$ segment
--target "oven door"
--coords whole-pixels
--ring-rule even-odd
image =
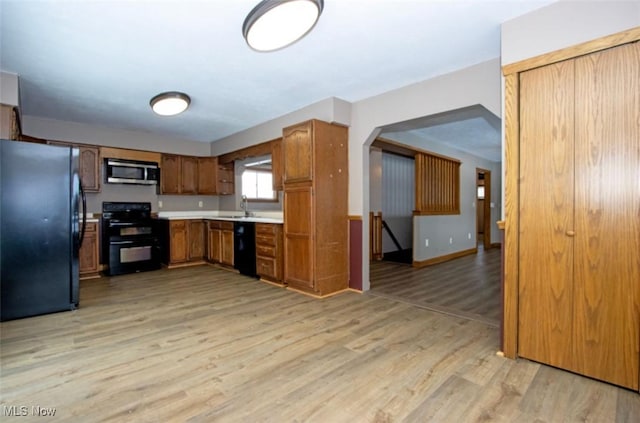
[[[160,267],[159,245],[157,237],[112,237],[109,241],[109,275],[114,275],[159,269]]]

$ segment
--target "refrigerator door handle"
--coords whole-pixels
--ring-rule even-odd
[[[81,197],[82,205],[82,227],[79,239],[79,244],[78,249],[82,246],[86,230],[87,213],[86,210],[86,194],[83,188],[82,182],[79,178],[79,189]]]

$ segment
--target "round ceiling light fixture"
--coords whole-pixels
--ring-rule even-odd
[[[248,45],[253,49],[260,52],[274,51],[290,45],[302,38],[314,28],[323,10],[323,0],[263,0],[249,13],[243,24],[243,35]]]
[[[186,110],[190,104],[190,97],[184,93],[178,92],[164,92],[153,97],[150,101],[150,106],[155,113],[162,116],[171,116],[179,114]]]

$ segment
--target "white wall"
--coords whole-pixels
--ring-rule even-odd
[[[345,125],[349,125],[351,116],[351,106],[349,102],[333,97],[318,102],[261,124],[213,142],[211,144],[211,155],[217,156],[264,142],[281,137],[283,128],[311,119],[317,119],[329,122],[333,122]]]
[[[501,58],[503,65],[512,63],[599,38],[629,29],[640,26],[640,1],[608,1],[588,1],[562,0],[545,7],[503,23],[502,28]]]
[[[15,106],[19,106],[19,82],[18,75],[10,73],[4,72],[0,72],[0,104]]]
[[[60,140],[104,146],[133,149],[198,156],[210,156],[210,144],[159,135],[150,133],[97,126],[28,116],[22,116],[23,133],[30,136],[53,140]]]

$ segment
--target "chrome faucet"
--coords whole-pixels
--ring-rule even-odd
[[[241,199],[242,199],[240,206],[244,211],[244,215],[245,217],[249,217],[253,215],[252,214],[249,210],[248,207],[248,199],[246,195],[242,195]]]

